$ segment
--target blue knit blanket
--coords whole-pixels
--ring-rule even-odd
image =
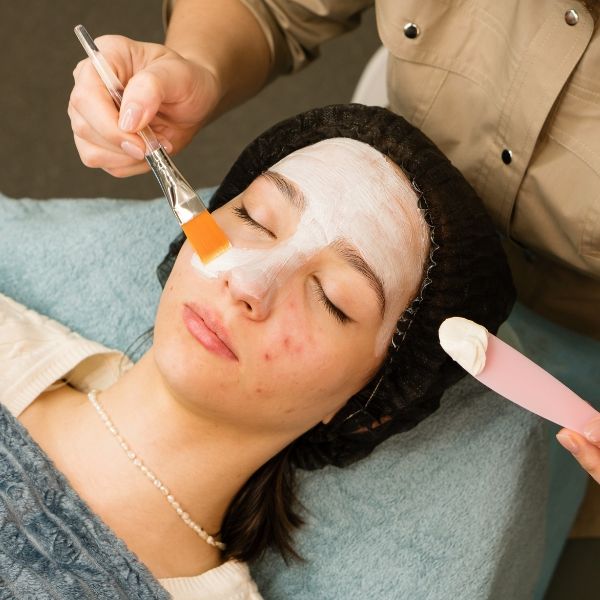
[[[171,597],[149,571],[113,532],[92,511],[76,492],[22,425],[4,405],[0,405],[0,599],[5,600],[44,600],[121,599],[126,600],[167,599]]]

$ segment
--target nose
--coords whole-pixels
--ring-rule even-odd
[[[239,304],[247,317],[258,321],[266,319],[270,314],[276,292],[275,287],[272,282],[265,281],[264,277],[253,279],[239,269],[234,269],[224,274],[224,282],[230,293],[232,298],[236,304]]]
[[[257,320],[262,320],[268,317],[278,295],[288,280],[306,260],[306,251],[298,251],[297,244],[292,243],[294,238],[280,244],[275,248],[255,250],[239,249],[238,256],[234,255],[235,248],[225,255],[235,259],[221,271],[219,275],[228,289],[234,302],[240,303],[247,317]]]

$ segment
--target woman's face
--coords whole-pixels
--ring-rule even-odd
[[[288,442],[321,421],[327,422],[345,402],[368,382],[382,362],[397,319],[418,290],[428,247],[428,229],[417,206],[416,195],[399,170],[369,145],[339,137],[295,151],[256,179],[245,191],[212,214],[232,242],[233,249],[204,267],[186,241],[163,291],[156,319],[153,352],[156,363],[171,391],[189,407],[221,425],[249,433],[279,435]]]

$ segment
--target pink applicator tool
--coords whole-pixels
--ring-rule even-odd
[[[600,413],[566,386],[535,363],[476,323],[460,317],[451,317],[443,322],[439,330],[440,344],[449,355],[479,381],[502,396],[522,407],[554,423],[572,430],[583,435],[583,428],[592,419],[600,417]]]

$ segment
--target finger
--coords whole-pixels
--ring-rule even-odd
[[[148,171],[149,167],[146,161],[140,161],[134,160],[123,154],[111,153],[105,150],[93,147],[84,140],[75,137],[75,142],[83,162],[87,166],[91,168],[101,168],[106,172],[115,177],[123,178],[143,173]]]
[[[142,152],[144,151],[144,143],[136,134],[122,132],[117,125],[118,111],[110,95],[91,64],[90,60],[83,62],[78,74],[76,83],[71,93],[69,104],[71,108],[72,127],[78,136],[106,149],[114,152],[121,148],[122,141],[126,141],[139,147]],[[73,118],[75,110],[79,118]]]
[[[600,448],[589,442],[582,436],[568,429],[562,429],[556,436],[559,441],[566,449],[570,451],[581,466],[594,478],[596,482],[600,483]]]
[[[102,169],[106,172],[114,177],[119,178],[124,178],[144,173],[150,170],[149,166],[145,161],[136,164],[130,167],[117,168],[111,169]],[[157,188],[157,195],[159,195],[159,191]]]
[[[591,442],[597,445],[600,445],[600,417],[596,417],[586,424],[583,432],[587,439]]]
[[[87,59],[83,59],[78,62],[74,70],[73,71],[73,77],[76,82],[83,67],[83,65]]]
[[[579,464],[594,478],[596,482],[600,484],[600,449],[592,444],[584,440],[580,452],[574,455]]]
[[[123,96],[123,102],[120,113],[123,124],[128,126],[123,129],[129,131],[132,126],[136,131],[150,124],[153,128],[157,125],[153,122],[161,109],[168,106],[170,110],[177,112],[177,106],[181,107],[181,113],[177,115],[177,120],[183,122],[190,119],[189,114],[190,108],[185,103],[197,93],[198,86],[202,87],[198,80],[198,73],[193,71],[188,63],[180,57],[160,57],[133,75],[126,86]],[[128,110],[132,110],[131,115],[134,119],[130,121],[126,114]],[[192,122],[198,119],[194,117]]]
[[[157,113],[163,96],[161,83],[147,68],[149,61],[156,57],[158,45],[141,43],[122,36],[107,35],[96,38],[95,42],[118,78],[124,85],[123,97],[120,110],[119,127],[124,132],[135,132],[146,126]],[[144,50],[149,47],[153,50],[148,55]],[[139,123],[143,117],[143,124]]]
[[[108,151],[114,152],[118,149],[112,144],[93,127],[79,112],[71,102],[69,102],[67,112],[70,119],[73,135],[89,143],[102,148]]]
[[[84,165],[91,168],[114,169],[130,168],[145,161],[137,160],[122,152],[112,152],[101,147],[93,144],[75,135],[74,140],[81,159]]]
[[[122,104],[119,116],[119,128],[125,132],[132,132],[140,130],[149,124],[155,117],[159,110],[164,98],[163,82],[150,70],[146,69],[135,74],[128,83],[124,91]]]
[[[116,153],[123,152],[137,161],[144,159],[144,153],[140,148],[140,143],[131,144],[129,135],[126,135],[119,148],[115,148],[86,121],[70,103],[67,111],[71,121],[71,127],[75,136],[80,139],[86,141],[93,146],[100,148],[112,153]],[[173,149],[172,143],[162,134],[155,135],[167,152],[171,153]]]

